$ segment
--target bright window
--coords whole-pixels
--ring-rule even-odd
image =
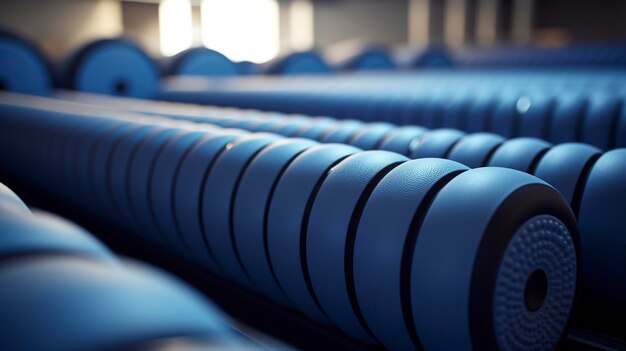
[[[202,29],[202,40],[205,46],[220,52],[235,61],[250,61],[258,63],[265,62],[275,57],[278,53],[280,48],[279,18],[279,8],[277,0],[203,0],[201,9]]]
[[[299,51],[308,50],[312,48],[314,44],[314,9],[311,0],[293,0],[289,9],[290,13],[290,17],[289,21],[290,25],[290,38],[291,50]]]
[[[190,0],[161,0],[159,7],[160,45],[162,54],[166,56],[172,56],[188,48],[192,45],[192,10]]]

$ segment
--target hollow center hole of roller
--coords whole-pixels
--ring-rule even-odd
[[[126,95],[129,89],[129,86],[127,82],[123,80],[119,80],[115,83],[114,87],[115,93],[118,95]]]
[[[525,288],[524,295],[526,307],[531,311],[535,311],[539,309],[544,302],[547,295],[548,289],[548,280],[545,271],[541,269],[537,269],[531,273],[526,283]]]

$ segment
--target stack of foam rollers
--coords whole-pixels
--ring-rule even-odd
[[[218,348],[255,347],[240,338],[224,321],[222,315],[199,295],[176,279],[136,262],[118,259],[103,245],[82,229],[53,215],[38,211],[32,211],[8,188],[0,183],[0,317],[3,327],[0,340],[0,350],[109,350],[132,349],[164,350],[169,349],[192,350],[200,348]]]
[[[624,214],[626,150],[605,151],[593,146],[575,143],[556,145],[534,138],[509,139],[490,133],[467,134],[451,129],[429,131],[424,127],[362,122],[334,112],[340,119],[141,101],[48,90],[43,98],[7,93],[0,95],[0,146],[3,153],[0,168],[52,196],[67,201],[177,255],[322,324],[334,326],[361,343],[396,349],[457,350],[485,350],[554,349],[566,334],[581,284],[588,300],[617,309],[626,306]],[[394,90],[372,92],[373,76],[361,76],[324,85],[311,79],[272,81],[255,80],[198,84],[203,89],[165,87],[160,97],[263,108],[276,104],[276,109],[322,107],[351,114],[373,111],[366,119],[408,115],[399,112],[421,98],[402,91],[417,77],[386,76]],[[142,56],[125,55],[123,70],[115,69],[115,50],[106,50],[106,45],[96,46],[95,59],[86,50],[73,57],[65,87],[101,93],[156,97],[158,88],[145,86],[132,67],[144,65]],[[599,131],[574,122],[572,105],[562,119],[551,118],[567,126],[574,123],[580,131]],[[529,108],[517,97],[513,114],[506,122],[518,126],[519,112]],[[538,130],[551,130],[540,115],[529,119]],[[596,119],[615,128],[618,114]],[[605,75],[598,84],[608,90],[614,80]],[[606,145],[619,145],[619,134]],[[464,125],[469,129],[477,120],[465,120]],[[483,125],[500,125],[499,117]],[[544,79],[529,79],[531,87]],[[441,98],[448,87],[442,83]],[[599,141],[605,132],[593,135]]]

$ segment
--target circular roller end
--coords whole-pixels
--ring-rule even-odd
[[[493,317],[494,331],[498,347],[502,350],[514,350],[521,349],[544,350],[552,349],[558,340],[568,320],[576,289],[576,280],[577,262],[575,245],[567,228],[558,218],[547,215],[541,215],[530,219],[520,227],[510,240],[502,258],[496,278],[493,303]]]

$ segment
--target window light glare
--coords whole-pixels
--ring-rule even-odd
[[[278,54],[280,47],[279,19],[279,6],[277,0],[203,0],[201,5],[202,33],[202,39],[205,46],[220,52],[235,61],[250,61],[258,63],[265,62],[273,58]]]
[[[160,46],[163,56],[172,56],[192,46],[193,37],[192,30],[192,9],[190,0],[162,0],[159,5]]]

